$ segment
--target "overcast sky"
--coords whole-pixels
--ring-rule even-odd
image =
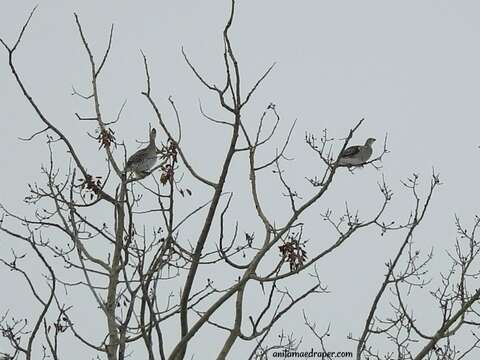
[[[374,148],[379,153],[386,132],[390,153],[385,157],[380,172],[370,166],[354,173],[342,172],[327,197],[307,214],[305,221],[311,254],[331,241],[330,232],[316,225],[320,213],[328,208],[341,211],[346,201],[365,218],[373,214],[382,200],[376,185],[383,175],[396,193],[388,217],[406,219],[413,203],[399,183],[415,171],[427,185],[433,166],[440,174],[443,184],[424,223],[415,238],[423,252],[433,247],[436,257],[430,270],[434,279],[446,265],[445,249],[452,249],[455,238],[454,213],[469,223],[478,209],[478,179],[480,98],[479,3],[475,1],[414,0],[396,1],[306,1],[240,0],[231,37],[242,69],[244,93],[273,61],[277,65],[246,110],[245,121],[254,124],[270,101],[275,103],[282,118],[279,136],[263,156],[273,155],[293,121],[297,119],[293,140],[287,154],[296,159],[295,165],[285,165],[299,192],[309,189],[305,176],[314,176],[315,160],[302,141],[306,130],[320,135],[325,127],[333,137],[342,137],[362,118],[366,119],[351,143],[363,143],[368,136],[377,138]],[[96,145],[84,133],[93,130],[92,125],[76,121],[74,114],[92,115],[92,107],[72,95],[72,86],[86,92],[90,84],[88,63],[75,26],[73,12],[78,13],[92,48],[98,55],[105,48],[110,23],[116,24],[112,52],[100,81],[102,107],[107,119],[114,119],[123,102],[127,100],[121,123],[116,129],[117,138],[124,139],[130,152],[137,148],[136,140],[146,140],[149,124],[155,124],[155,117],[140,92],[145,89],[141,48],[149,58],[153,84],[153,94],[167,118],[174,120],[167,99],[171,95],[179,108],[184,124],[184,147],[195,165],[211,178],[218,176],[218,167],[229,135],[224,128],[212,126],[200,117],[197,100],[202,99],[209,114],[224,117],[214,98],[198,83],[182,59],[181,46],[207,78],[218,83],[223,80],[221,32],[229,10],[229,1],[141,1],[83,1],[23,0],[0,3],[0,36],[11,44],[33,6],[39,6],[15,58],[22,76],[38,103],[54,124],[63,130],[81,150],[91,169],[101,169],[103,164]],[[303,324],[301,308],[322,328],[332,323],[331,346],[332,350],[353,351],[355,345],[346,339],[349,331],[358,336],[373,297],[383,278],[384,264],[395,252],[402,238],[396,234],[381,238],[378,231],[368,231],[358,235],[330,258],[319,264],[323,280],[331,290],[330,294],[313,297],[295,309],[277,329],[303,336],[305,348],[318,346]],[[41,181],[40,164],[49,160],[44,136],[26,144],[18,139],[41,129],[42,125],[20,93],[8,68],[6,52],[0,53],[0,163],[2,167],[0,203],[20,213],[29,211],[22,202],[29,182]],[[251,217],[245,184],[248,177],[243,164],[238,167],[227,189],[237,191],[236,211],[231,218],[244,219],[242,231],[262,231],[257,223],[247,223]],[[9,307],[20,316],[31,301],[16,276],[3,270],[0,278],[12,291],[1,299],[0,313]],[[269,187],[274,175],[266,174],[261,183],[270,216],[281,217],[288,211],[288,202]],[[438,323],[427,296],[412,300],[426,316],[426,328]],[[214,346],[200,352],[201,341],[195,341],[189,349],[198,359],[214,357],[218,349]],[[0,235],[0,252],[5,253],[13,246],[12,240]],[[260,289],[252,289],[250,301],[263,300]],[[238,341],[233,354],[251,348]],[[211,339],[212,332],[202,331],[199,339]],[[59,167],[66,156],[59,151]],[[195,193],[199,202],[207,195]],[[84,359],[81,353],[70,359]],[[69,298],[73,304],[84,300]]]

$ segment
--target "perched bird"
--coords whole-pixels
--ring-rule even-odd
[[[125,172],[134,172],[136,176],[141,177],[148,175],[149,170],[154,166],[157,160],[157,148],[155,143],[156,133],[156,129],[152,128],[149,135],[149,142],[148,146],[135,152],[128,160],[125,167]]]
[[[357,145],[349,147],[343,151],[340,155],[338,162],[339,166],[345,166],[349,167],[356,166],[361,166],[368,161],[371,156],[373,151],[372,146],[376,139],[372,138],[368,138],[365,143],[365,145]]]

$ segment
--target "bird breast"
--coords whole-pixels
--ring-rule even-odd
[[[364,162],[368,161],[371,156],[373,151],[371,147],[370,146],[366,146],[360,153],[361,160]]]

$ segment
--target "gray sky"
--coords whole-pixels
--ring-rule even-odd
[[[273,61],[278,63],[246,111],[245,122],[254,124],[269,103],[274,101],[282,117],[280,135],[285,136],[291,123],[298,118],[294,139],[287,155],[296,158],[296,164],[286,164],[290,178],[300,192],[310,190],[303,177],[314,175],[315,159],[302,142],[306,129],[320,136],[326,127],[332,136],[342,137],[360,118],[367,118],[352,143],[363,143],[367,137],[377,137],[375,149],[380,152],[384,135],[388,132],[390,153],[385,158],[381,172],[369,167],[352,175],[345,171],[325,199],[309,211],[305,219],[309,250],[312,254],[330,240],[331,231],[318,222],[319,214],[329,208],[342,212],[345,200],[364,217],[372,214],[382,201],[376,186],[383,173],[396,195],[387,216],[405,219],[413,202],[398,182],[414,172],[420,173],[426,185],[433,166],[440,174],[443,183],[425,222],[415,237],[422,251],[434,247],[436,257],[431,266],[431,276],[435,278],[446,263],[445,249],[452,249],[455,238],[454,213],[470,221],[477,210],[479,141],[480,52],[477,45],[480,33],[479,4],[474,1],[306,1],[240,0],[231,36],[243,73],[244,93]],[[204,90],[186,66],[180,51],[182,45],[206,78],[218,82],[223,79],[221,32],[228,12],[229,1],[144,1],[141,6],[131,1],[41,1],[16,57],[16,62],[26,84],[45,113],[79,146],[83,158],[89,160],[89,169],[101,169],[103,159],[85,133],[93,124],[76,122],[74,112],[91,115],[92,107],[70,94],[72,85],[82,92],[89,87],[89,67],[74,24],[73,11],[79,14],[91,46],[99,55],[105,47],[110,24],[115,23],[114,42],[111,55],[100,81],[103,113],[112,120],[126,98],[127,104],[116,135],[125,140],[130,152],[136,149],[135,139],[145,140],[149,123],[156,123],[152,111],[140,93],[145,88],[140,48],[148,55],[153,81],[153,92],[162,111],[175,124],[167,99],[172,94],[183,118],[184,146],[195,165],[211,178],[216,177],[228,134],[224,129],[210,125],[201,118],[198,109],[198,98],[212,116],[224,117],[213,95]],[[302,324],[301,309],[305,309],[321,328],[332,323],[331,349],[353,351],[355,345],[345,339],[349,332],[358,335],[373,297],[383,278],[384,264],[396,250],[402,238],[396,235],[380,237],[377,231],[367,231],[358,235],[331,257],[319,264],[319,269],[332,293],[311,298],[291,313],[278,328],[304,335],[304,347],[317,346]],[[41,124],[21,95],[8,69],[6,52],[0,52],[0,162],[2,169],[0,202],[12,210],[30,212],[22,202],[28,182],[41,181],[39,165],[48,160],[43,137],[27,144],[17,140],[41,129]],[[232,219],[241,218],[241,231],[261,231],[250,212],[251,201],[241,191],[247,191],[245,165],[241,160],[227,189],[238,191]],[[26,0],[0,3],[0,36],[12,43],[28,13],[38,1]],[[282,219],[289,205],[269,183],[278,181],[267,172],[260,182],[270,216]],[[2,305],[22,313],[30,300],[28,293],[21,289],[16,276],[3,272],[2,279],[13,291],[2,297]],[[426,319],[425,327],[435,324],[435,310],[428,307],[428,295],[413,299]],[[0,236],[0,250],[3,254],[12,246],[12,241]],[[217,331],[202,331],[199,338],[208,341]],[[252,304],[262,295],[259,289],[251,289]],[[234,354],[250,348],[238,341]],[[213,345],[203,355],[213,357],[218,349]],[[198,353],[201,342],[196,340],[189,349]],[[195,193],[197,201],[207,198],[207,194]],[[274,155],[273,144],[263,156]],[[58,167],[65,157],[59,149]],[[275,139],[275,145],[282,144],[280,136]],[[71,302],[82,300],[70,297]]]

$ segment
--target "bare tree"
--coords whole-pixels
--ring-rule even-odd
[[[236,2],[232,0],[230,13],[223,31],[224,82],[216,85],[207,80],[182,48],[186,64],[208,92],[216,97],[219,107],[229,114],[229,120],[213,118],[200,103],[200,113],[207,121],[224,128],[229,137],[217,178],[210,179],[194,166],[183,146],[181,117],[173,98],[168,98],[176,126],[169,126],[153,94],[154,84],[146,55],[142,52],[146,88],[142,93],[167,141],[158,150],[159,163],[147,174],[140,176],[126,173],[123,165],[127,157],[127,147],[117,137],[123,106],[114,118],[103,113],[98,86],[113,45],[114,26],[110,28],[105,51],[99,56],[93,52],[78,14],[73,15],[81,43],[87,55],[91,87],[85,95],[74,88],[72,94],[91,105],[94,116],[75,114],[78,121],[91,121],[95,131],[93,138],[105,156],[103,173],[91,173],[92,165],[36,100],[16,66],[15,55],[36,9],[31,12],[13,43],[1,38],[11,72],[23,94],[39,118],[43,129],[22,140],[30,141],[45,133],[50,156],[48,164],[41,167],[44,184],[31,184],[25,201],[36,209],[31,217],[16,214],[2,206],[1,229],[12,241],[11,254],[2,254],[1,263],[22,278],[38,306],[23,316],[11,315],[6,308],[0,320],[1,335],[10,345],[4,359],[66,358],[61,338],[69,334],[82,347],[110,360],[121,360],[131,355],[151,359],[182,360],[188,353],[188,345],[202,329],[212,327],[226,334],[218,349],[218,360],[232,356],[232,348],[237,341],[251,343],[250,359],[267,359],[276,348],[295,352],[302,342],[293,334],[281,330],[278,343],[271,336],[284,316],[309,296],[330,292],[317,272],[316,264],[333,253],[367,228],[377,228],[382,236],[387,231],[403,232],[403,238],[395,258],[386,262],[386,274],[369,310],[361,334],[349,338],[357,343],[356,359],[461,359],[480,346],[480,339],[474,332],[471,347],[459,354],[453,344],[454,335],[461,329],[480,325],[475,307],[480,295],[470,284],[479,275],[475,261],[480,248],[474,236],[480,221],[477,217],[470,233],[456,221],[460,236],[451,255],[452,265],[442,276],[442,284],[430,294],[442,310],[440,326],[432,332],[424,329],[405,296],[429,285],[426,268],[433,254],[421,257],[413,242],[413,235],[424,219],[440,180],[433,172],[429,190],[423,197],[418,193],[419,179],[416,174],[404,184],[415,200],[410,218],[403,224],[385,220],[384,213],[392,198],[392,192],[384,181],[378,184],[382,199],[375,214],[366,220],[346,206],[345,213],[338,215],[329,210],[321,215],[337,234],[319,253],[310,253],[303,234],[305,228],[317,226],[303,221],[306,212],[323,199],[340,171],[338,156],[347,146],[364,120],[359,120],[342,140],[330,137],[325,129],[320,138],[308,133],[305,137],[306,147],[317,156],[302,191],[296,190],[284,168],[287,148],[294,133],[294,122],[272,157],[262,162],[257,155],[274,142],[282,118],[275,104],[266,105],[254,127],[242,115],[255,93],[275,65],[269,66],[245,94],[240,67],[230,36]],[[248,183],[253,212],[262,225],[254,231],[245,231],[243,236],[231,208],[236,194],[227,181],[234,163],[242,160],[248,163]],[[104,337],[92,340],[77,323],[68,294],[71,289],[88,293],[93,300],[92,313],[99,309],[105,325]],[[270,169],[283,190],[278,196],[288,201],[288,207],[268,215],[261,197],[263,185],[257,176]],[[252,311],[244,306],[249,284],[262,289],[264,301]],[[229,271],[236,277],[228,286],[216,286],[214,274],[205,280],[202,274]],[[305,325],[315,334],[322,349],[328,349],[326,338],[330,331],[318,332],[314,323],[304,314]],[[43,280],[23,269],[27,258],[42,267]],[[192,188],[208,191],[211,197],[204,203],[193,203]],[[382,153],[363,165],[380,169],[379,164],[388,151],[386,136]],[[288,280],[299,277],[312,283],[306,290],[293,289]],[[61,149],[67,149],[69,165],[57,165],[56,160]],[[215,316],[227,308],[232,322],[220,322]],[[393,315],[385,315],[381,302],[390,301]],[[199,227],[186,226],[192,217],[202,218]],[[376,350],[376,344],[392,344],[392,351]],[[188,246],[183,245],[190,236],[195,240]],[[173,327],[177,333],[164,331]],[[174,292],[180,285],[181,294]]]

